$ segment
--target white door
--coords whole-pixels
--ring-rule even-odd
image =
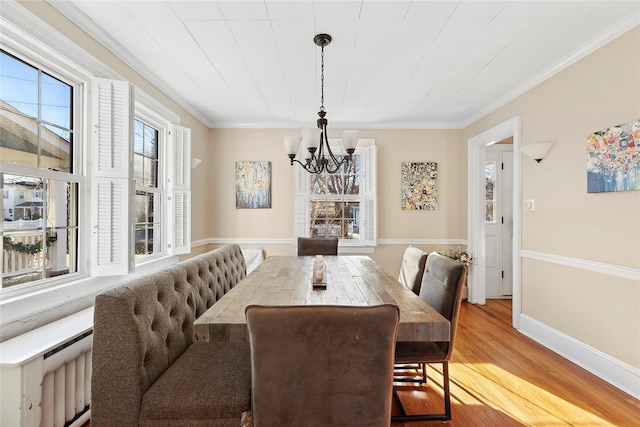
[[[511,296],[513,285],[512,280],[513,216],[512,212],[513,194],[513,149],[511,144],[495,144],[487,148],[486,154],[485,177],[485,233],[486,275],[486,298],[497,298]]]

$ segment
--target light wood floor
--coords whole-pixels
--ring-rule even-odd
[[[581,427],[604,426],[640,426],[640,402],[514,330],[511,326],[511,300],[488,300],[486,307],[463,303],[458,328],[453,359],[450,363],[450,378],[452,401],[452,419],[446,424],[453,427],[494,426],[577,426]],[[397,385],[400,396],[408,413],[443,411],[441,392],[441,369],[439,364],[428,370],[431,382],[422,386]],[[419,427],[439,425],[439,422],[409,423],[393,423],[391,427]]]
[[[453,357],[449,365],[452,402],[452,419],[446,423],[451,426],[640,426],[640,402],[514,330],[511,326],[511,300],[488,300],[486,307],[463,303]],[[408,413],[431,412],[443,412],[441,392],[441,365],[435,365],[427,371],[434,381],[420,387],[400,385],[396,387]],[[438,423],[393,423],[391,427],[409,427],[432,426]]]

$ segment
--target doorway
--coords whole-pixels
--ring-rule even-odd
[[[517,116],[480,134],[472,137],[468,140],[467,171],[467,212],[468,248],[475,261],[468,275],[469,287],[468,301],[472,303],[485,304],[486,300],[486,276],[487,264],[485,214],[486,199],[485,188],[485,167],[487,156],[487,148],[493,144],[511,137],[513,141],[513,189],[512,194],[513,232],[511,256],[512,262],[512,326],[518,330],[521,310],[520,253],[521,243],[520,170],[520,158],[519,154],[521,135],[521,117]]]
[[[513,287],[512,261],[513,245],[513,153],[512,138],[508,138],[487,147],[485,167],[485,224],[486,282],[485,298],[511,298]]]

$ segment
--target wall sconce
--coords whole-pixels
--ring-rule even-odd
[[[550,149],[553,144],[552,142],[542,142],[540,143],[529,144],[521,147],[521,151],[528,157],[534,160],[539,163],[546,155]]]
[[[192,157],[191,160],[191,168],[192,170],[196,168],[202,161],[201,159]]]

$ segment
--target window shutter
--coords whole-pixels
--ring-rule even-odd
[[[376,170],[377,164],[376,149],[375,145],[367,146],[362,149],[363,172],[362,187],[362,225],[363,229],[362,244],[369,246],[375,246],[377,243],[377,193]]]
[[[191,158],[191,129],[171,124],[168,152],[171,162],[169,163],[170,175],[168,182],[168,219],[167,223],[168,251],[170,255],[186,254],[191,252],[191,193],[190,188],[191,170],[190,166]]]
[[[91,111],[92,139],[91,165],[90,170],[91,180],[92,208],[91,275],[98,276],[123,275],[133,271],[134,260],[132,255],[133,241],[133,205],[134,183],[130,179],[132,169],[133,89],[129,83],[104,79],[94,79],[92,86],[92,107]]]
[[[172,160],[172,175],[170,178],[173,189],[190,190],[191,168],[191,129],[176,125],[170,125],[171,141],[170,153]]]
[[[309,175],[303,168],[296,164],[293,166],[294,178],[294,239],[299,236],[308,237],[310,228],[309,199],[308,189],[310,184]]]

